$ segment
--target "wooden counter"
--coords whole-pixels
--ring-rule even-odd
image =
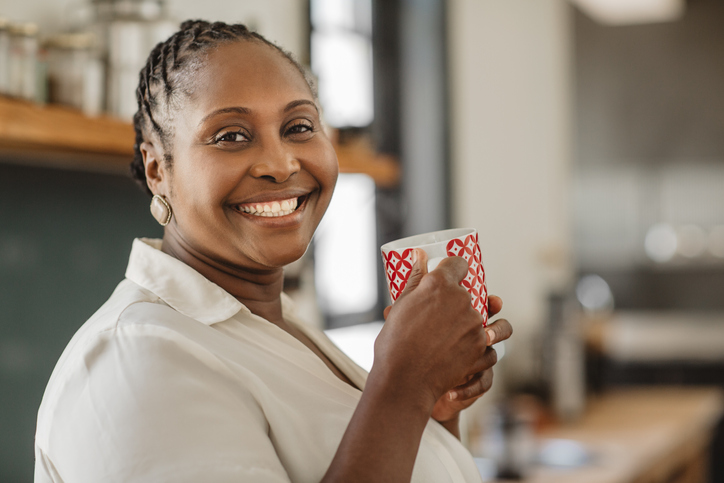
[[[547,429],[541,436],[545,438],[562,438],[575,440],[587,446],[593,454],[593,461],[583,468],[563,469],[536,467],[524,482],[531,483],[706,483],[709,466],[709,449],[714,429],[724,413],[724,392],[715,388],[644,388],[619,390],[591,400],[583,418],[578,423]]]

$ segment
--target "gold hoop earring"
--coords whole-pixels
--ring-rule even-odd
[[[160,225],[165,227],[170,222],[172,215],[172,210],[168,202],[164,196],[156,194],[153,197],[151,202],[150,209],[152,216],[157,220]]]

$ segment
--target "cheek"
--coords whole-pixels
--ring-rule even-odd
[[[331,197],[331,191],[333,191],[337,180],[339,169],[336,153],[330,143],[325,149],[317,151],[316,155],[313,159],[317,160],[310,168],[314,177],[315,177],[323,189],[327,191],[327,196]]]
[[[325,197],[327,206],[325,206],[325,210],[331,200],[333,192],[337,182],[339,170],[336,154],[334,154],[322,168],[324,179],[324,184],[323,188],[326,188],[326,192]]]
[[[196,218],[209,218],[211,212],[223,205],[224,201],[235,185],[233,176],[227,171],[196,168],[185,170],[177,175],[175,181],[175,197],[189,216]]]

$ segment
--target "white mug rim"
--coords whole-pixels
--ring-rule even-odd
[[[473,234],[477,233],[477,230],[473,228],[453,228],[409,236],[389,242],[381,246],[381,250],[384,254],[390,251],[397,251],[401,249],[418,248],[423,248],[428,247]],[[428,243],[415,243],[414,240],[419,238],[434,236],[436,241]]]

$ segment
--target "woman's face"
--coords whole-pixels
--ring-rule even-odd
[[[194,82],[194,93],[176,112],[172,145],[173,162],[170,170],[166,169],[162,188],[173,209],[174,221],[167,228],[188,247],[221,264],[234,268],[261,270],[282,266],[302,257],[330,201],[338,173],[336,154],[321,125],[319,113],[307,83],[291,63],[271,47],[257,42],[241,41],[222,45],[210,53]]]

